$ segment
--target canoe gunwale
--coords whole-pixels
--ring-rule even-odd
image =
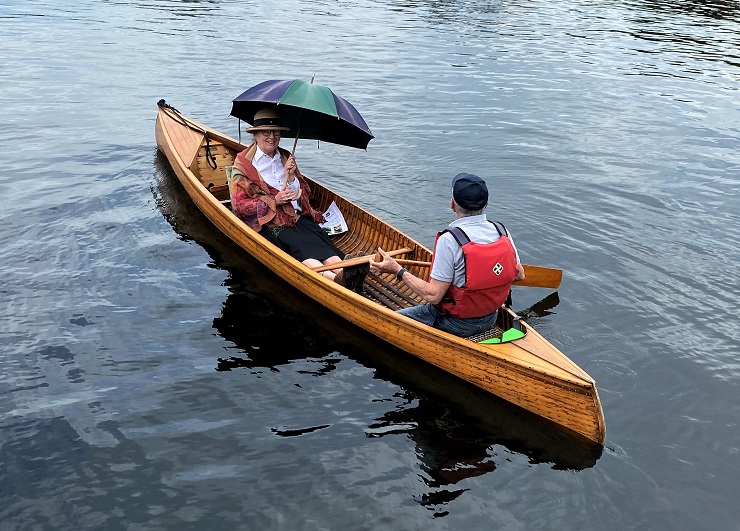
[[[420,323],[339,285],[294,259],[250,228],[216,198],[197,178],[185,162],[176,149],[164,120],[168,118],[184,128],[168,109],[160,107],[156,125],[157,146],[167,158],[184,188],[196,205],[211,222],[238,245],[289,283],[342,317],[395,346],[536,414],[555,423],[566,431],[593,444],[603,445],[605,436],[603,415],[594,379],[543,338],[527,323],[523,323],[532,337],[528,344],[536,345],[541,342],[568,362],[561,366],[529,349],[516,346],[516,342],[488,345],[474,343]],[[341,199],[379,224],[380,229],[392,231],[416,245],[420,255],[428,256],[432,253],[420,244],[365,210],[312,179],[307,179]],[[176,118],[184,118],[199,128],[211,138],[238,152],[248,146],[178,113]],[[531,389],[531,396],[524,396],[519,388],[523,385]],[[444,344],[447,356],[437,352]],[[567,413],[551,410],[558,407]],[[539,360],[526,360],[531,356]]]

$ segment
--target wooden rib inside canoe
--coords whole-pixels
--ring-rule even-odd
[[[294,259],[247,227],[229,208],[229,195],[224,168],[232,164],[237,153],[247,147],[234,139],[182,115],[161,101],[156,126],[157,147],[164,153],[182,185],[196,205],[213,224],[239,246],[299,290],[342,317],[390,343],[487,391],[555,423],[565,432],[593,444],[604,445],[605,425],[601,406],[594,380],[584,371],[525,322],[520,323],[525,336],[514,341],[486,345],[478,341],[500,335],[511,327],[515,314],[504,307],[494,328],[486,333],[472,338],[461,338],[419,323],[393,311],[425,302],[393,275],[370,273],[366,278],[362,295],[346,289]],[[316,208],[325,209],[334,201],[345,217],[350,230],[333,238],[334,243],[346,254],[356,254],[359,250],[371,256],[377,248],[400,250],[410,272],[422,278],[427,274],[431,251],[402,232],[314,180],[307,178],[312,190],[312,202]]]

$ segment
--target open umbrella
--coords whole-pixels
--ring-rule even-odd
[[[349,102],[335,94],[327,87],[299,80],[268,80],[252,87],[233,100],[230,114],[253,125],[254,114],[265,107],[273,107],[280,113],[282,125],[290,128],[289,136],[318,140],[351,147],[366,149],[369,142],[374,137],[361,115]]]

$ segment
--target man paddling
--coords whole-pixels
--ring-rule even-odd
[[[379,262],[370,261],[371,268],[395,275],[429,303],[404,309],[398,312],[421,322],[459,336],[467,337],[486,331],[494,325],[498,310],[507,299],[512,282],[526,277],[510,234],[503,224],[487,220],[484,211],[488,203],[488,190],[484,180],[474,174],[460,173],[453,178],[450,206],[458,218],[437,235],[429,277],[426,281],[411,274],[382,249],[377,249],[383,260]]]

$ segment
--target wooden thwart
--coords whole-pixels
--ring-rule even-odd
[[[412,260],[400,259],[396,259],[396,262],[403,266],[412,266],[429,267],[431,264],[431,262],[420,261]]]

